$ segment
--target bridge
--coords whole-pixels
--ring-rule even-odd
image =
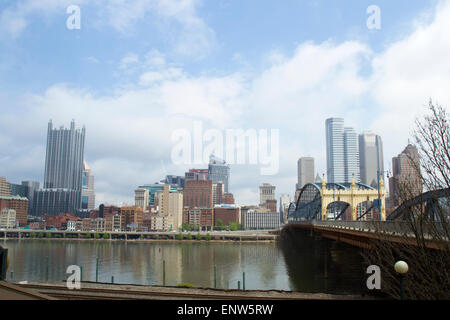
[[[380,189],[381,209],[381,219],[367,220],[368,212],[378,209],[378,191],[363,184],[358,184],[353,181],[351,185],[343,184],[327,183],[323,180],[321,185],[315,184],[308,184],[304,186],[296,203],[291,203],[288,210],[288,216],[289,224],[283,228],[282,233],[300,229],[306,230],[311,233],[319,233],[323,237],[347,243],[356,247],[368,248],[373,239],[385,240],[393,242],[408,243],[412,245],[416,244],[415,234],[411,228],[411,218],[419,212],[425,217],[428,223],[423,225],[421,232],[424,236],[427,248],[439,249],[448,248],[448,222],[450,222],[450,188],[430,191],[417,196],[405,202],[389,215],[385,217],[384,200],[384,186],[380,179]],[[365,212],[358,207],[363,200],[367,201]],[[435,241],[436,234],[441,241]],[[344,214],[351,210],[351,215]]]
[[[298,198],[297,203],[291,203],[288,216],[288,221],[302,221],[319,220],[323,221],[330,220],[350,220],[355,221],[360,220],[375,208],[379,209],[378,202],[381,202],[381,220],[386,220],[385,205],[385,190],[382,178],[379,182],[380,186],[379,190],[367,185],[360,183],[356,183],[353,177],[352,183],[326,183],[324,178],[321,184],[314,183],[306,184],[302,189]],[[347,216],[346,212],[351,212]]]

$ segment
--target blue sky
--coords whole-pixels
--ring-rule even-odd
[[[87,126],[86,158],[96,178],[97,200],[111,203],[132,202],[134,188],[139,184],[157,182],[166,174],[182,174],[189,166],[179,166],[171,162],[171,131],[194,120],[201,120],[207,128],[280,129],[280,170],[275,176],[261,176],[258,166],[232,166],[231,190],[241,204],[257,203],[258,185],[264,181],[277,185],[277,193],[294,193],[297,157],[308,155],[315,156],[318,174],[324,173],[325,163],[324,122],[327,117],[341,116],[359,132],[370,129],[382,136],[385,148],[385,167],[390,168],[391,158],[401,152],[407,143],[415,117],[421,114],[430,97],[447,106],[450,101],[448,52],[450,41],[444,29],[450,26],[450,1],[360,1],[286,0],[282,1],[186,0],[72,0],[14,1],[0,0],[0,162],[0,175],[13,182],[31,179],[42,181],[47,121],[51,118],[58,125],[68,126],[71,119]],[[66,8],[73,3],[81,8],[81,30],[66,29]],[[366,25],[368,5],[378,5],[381,11],[381,30],[369,30]],[[181,113],[185,118],[173,120]]]

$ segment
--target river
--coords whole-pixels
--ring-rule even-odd
[[[135,242],[92,240],[4,240],[0,244],[9,249],[10,264],[7,279],[15,281],[36,280],[60,281],[67,278],[66,270],[69,265],[77,265],[82,267],[82,280],[87,281],[95,281],[97,260],[98,258],[98,282],[111,282],[114,276],[114,283],[163,285],[163,260],[165,264],[165,273],[166,285],[175,286],[181,283],[188,283],[202,287],[214,287],[214,266],[216,266],[216,284],[218,288],[238,288],[238,280],[242,289],[244,271],[246,289],[254,289],[267,290],[271,289],[342,294],[356,294],[361,293],[364,277],[361,257],[355,248],[328,240],[299,235],[294,237],[282,237],[279,241],[270,243],[264,242],[245,243],[233,242],[207,242],[169,241]]]

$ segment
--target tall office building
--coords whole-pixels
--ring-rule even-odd
[[[86,209],[90,211],[95,209],[95,198],[94,181],[94,177],[91,172],[91,170],[87,164],[88,163],[84,162],[83,178],[82,189],[82,209]]]
[[[260,204],[258,204],[262,207],[265,207],[266,205],[266,201],[269,200],[275,200],[275,186],[272,185],[267,183],[263,183],[263,185],[259,187],[260,193],[259,191],[260,197]]]
[[[185,177],[181,176],[171,175],[166,175],[166,177],[164,181],[165,184],[167,184],[180,187],[180,188],[184,188],[185,181]]]
[[[213,155],[211,155],[208,167],[208,173],[209,177],[213,182],[214,183],[218,183],[220,182],[224,184],[224,192],[227,193],[229,192],[229,181],[230,169],[229,165],[227,165],[225,161],[218,158]]]
[[[177,230],[182,225],[183,211],[183,193],[178,191],[171,191],[169,185],[164,185],[163,190],[158,192],[158,197],[159,214],[167,217],[167,224],[168,230]]]
[[[6,179],[5,177],[0,177],[0,196],[9,196],[11,195],[11,191],[10,184]]]
[[[382,177],[384,170],[383,155],[383,151],[382,140],[380,136],[370,132],[365,132],[359,135],[359,146],[360,168],[360,172],[361,182],[367,185],[377,188],[378,186],[378,172],[380,172],[380,176]]]
[[[139,207],[139,208],[143,209],[144,212],[146,212],[149,205],[149,197],[150,197],[148,189],[139,188],[135,190],[135,206]]]
[[[192,208],[196,207],[211,208],[213,207],[213,195],[212,180],[185,180],[185,188],[183,192],[183,206],[186,207]]]
[[[420,170],[420,157],[417,149],[413,144],[408,144],[406,148],[396,157],[392,157],[392,170],[393,176],[389,179],[390,203],[392,209],[398,206],[403,202],[409,199],[419,195],[423,192],[423,183],[418,170]]]
[[[28,214],[31,215],[34,209],[33,207],[34,201],[34,197],[35,191],[39,190],[40,186],[40,182],[34,181],[22,181],[22,185],[26,186],[28,192],[26,197],[28,198],[29,202],[28,210]]]
[[[209,174],[208,169],[190,169],[189,171],[185,173],[185,183],[189,180],[208,180],[208,178]]]
[[[327,181],[337,183],[351,183],[351,182],[354,175],[356,183],[360,181],[359,172],[359,151],[357,135],[353,128],[345,127],[344,129],[344,120],[341,118],[330,118],[326,120],[326,135],[327,157]]]
[[[213,183],[212,186],[213,201],[213,205],[224,203],[223,199],[224,197],[224,184],[219,182],[220,183]]]
[[[314,177],[315,169],[314,158],[310,157],[303,157],[299,158],[297,163],[298,175],[298,181],[296,189],[301,189],[305,185],[309,183],[314,183]]]
[[[75,122],[71,121],[70,130],[63,127],[54,130],[51,120],[48,125],[47,144],[45,166],[44,184],[43,189],[35,192],[33,205],[35,215],[47,214],[54,215],[67,212],[76,213],[81,209],[81,198],[83,179],[83,172],[85,133],[85,126],[81,129],[75,129]]]
[[[284,223],[287,219],[288,209],[291,202],[289,194],[282,194],[280,197],[280,205],[279,210],[280,216],[280,222]]]
[[[360,182],[359,154],[358,137],[357,133],[354,129],[349,127],[344,127],[344,155],[345,177],[345,182],[350,183],[354,177],[356,182]]]

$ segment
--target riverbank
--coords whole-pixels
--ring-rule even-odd
[[[20,240],[27,239],[50,240],[77,240],[110,241],[145,241],[149,242],[156,241],[179,241],[184,242],[188,241],[193,242],[205,241],[220,242],[273,242],[277,240],[278,235],[264,231],[242,231],[201,233],[157,232],[93,232],[45,230],[2,230],[0,233],[0,239],[15,239]],[[200,239],[197,238],[200,233]]]
[[[0,238],[3,242],[12,241],[33,241],[37,240],[48,241],[81,241],[90,242],[88,241],[97,242],[102,242],[106,243],[111,242],[116,242],[139,243],[152,243],[163,242],[186,243],[262,243],[275,243],[277,240],[277,238],[270,240],[223,240],[219,239],[203,240],[191,240],[183,239],[185,240],[171,239],[102,239],[98,239],[90,238],[92,239],[76,238],[12,238]]]

